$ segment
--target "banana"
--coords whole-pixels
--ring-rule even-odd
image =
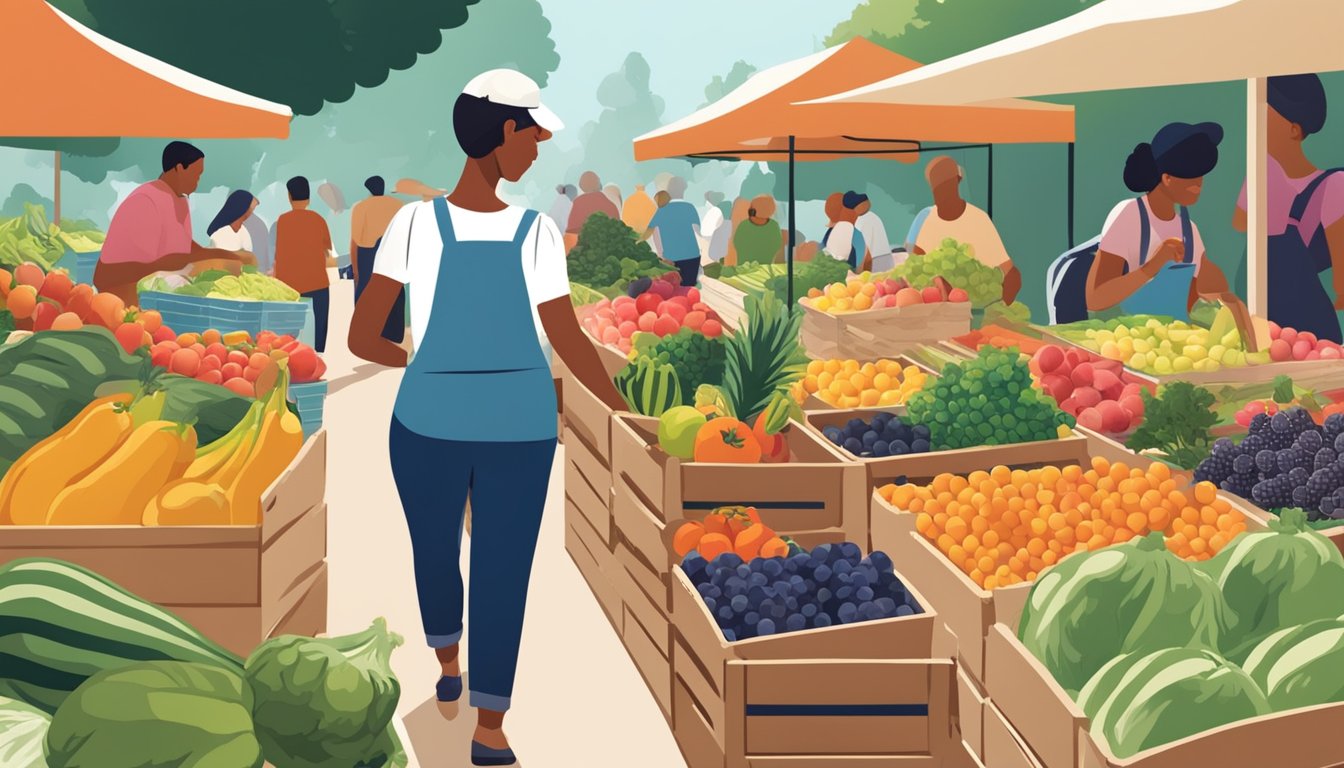
[[[261,402],[256,402],[224,436],[196,452],[196,458],[183,476],[183,480],[200,480],[216,476],[232,458],[240,453],[246,453],[249,448],[249,436],[257,431],[261,417]]]

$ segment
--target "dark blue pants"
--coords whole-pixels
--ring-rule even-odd
[[[386,321],[382,336],[386,339],[400,344],[404,340],[405,317],[405,290],[403,289],[400,293]],[[355,257],[358,261],[358,276],[355,282],[355,301],[357,302],[371,279],[373,272],[378,243],[371,247],[360,247]]]
[[[326,288],[301,294],[304,298],[311,298],[315,321],[315,340],[314,349],[319,353],[324,352],[328,333],[330,288]]]
[[[474,514],[471,541],[469,610],[474,624],[467,665],[470,669],[470,706],[495,711],[508,711],[515,674],[532,563],[556,446],[556,439],[532,442],[462,442],[434,439],[417,434],[393,418],[389,446],[393,473],[411,535],[417,590],[427,643],[436,649],[457,644],[463,635],[463,582],[459,563],[465,504],[469,493]]]
[[[674,262],[680,273],[682,287],[692,287],[696,286],[700,272],[700,258],[694,258],[685,260]]]

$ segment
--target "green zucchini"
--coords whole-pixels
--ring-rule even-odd
[[[174,615],[135,596],[107,580],[83,568],[62,561],[43,559],[22,559],[0,566],[0,695],[28,703],[47,712],[53,712],[70,693],[92,674],[142,661],[173,660],[215,664],[242,673],[242,660],[209,640]]]

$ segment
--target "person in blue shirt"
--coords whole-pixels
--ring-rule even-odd
[[[694,205],[682,199],[686,190],[686,182],[677,176],[669,182],[667,193],[671,199],[668,204],[658,209],[651,220],[648,228],[640,237],[641,242],[647,240],[657,232],[662,249],[662,257],[676,266],[681,274],[681,284],[685,287],[694,287],[699,277],[701,256],[698,235],[700,216]]]

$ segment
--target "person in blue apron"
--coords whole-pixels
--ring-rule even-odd
[[[517,182],[537,159],[538,145],[562,125],[541,103],[539,87],[528,77],[513,70],[491,70],[472,80],[455,102],[454,133],[468,157],[456,188],[448,195],[405,206],[395,214],[375,257],[372,277],[356,305],[348,339],[351,351],[372,363],[406,368],[394,407],[389,442],[392,470],[411,536],[417,590],[425,635],[442,665],[436,693],[439,701],[456,701],[464,689],[457,649],[463,634],[463,579],[458,566],[465,504],[470,494],[472,513],[469,604],[472,623],[470,703],[479,713],[471,749],[473,765],[509,765],[515,762],[501,725],[511,702],[532,561],[557,442],[557,400],[546,347],[551,345],[578,379],[614,411],[626,407],[577,321],[570,302],[563,235],[551,218],[502,202],[495,192],[501,181]],[[403,287],[408,294],[415,349],[411,355],[382,335],[386,319]]]
[[[1341,343],[1341,327],[1336,310],[1344,307],[1344,168],[1319,169],[1305,156],[1304,141],[1324,128],[1327,112],[1326,93],[1319,77],[1313,74],[1270,77],[1267,84],[1267,138],[1268,150],[1266,187],[1268,198],[1268,318],[1281,326],[1315,334],[1319,338]],[[1247,231],[1246,190],[1244,184],[1232,226],[1239,232]],[[1336,298],[1333,304],[1319,275],[1330,269]]]
[[[1188,211],[1200,199],[1204,177],[1216,167],[1223,130],[1217,123],[1171,123],[1161,128],[1151,142],[1139,144],[1128,157],[1123,176],[1126,187],[1142,195],[1120,208],[1104,231],[1088,277],[1087,307],[1095,312],[1119,306],[1124,313],[1163,316],[1189,321],[1189,311],[1198,297],[1240,305],[1221,270],[1206,255],[1202,239]]]
[[[851,272],[857,273],[861,271],[860,267],[866,270],[871,263],[866,257],[867,247],[862,234],[855,225],[858,215],[857,211],[846,205],[847,194],[835,193],[829,196],[825,204],[825,210],[829,221],[828,228],[822,238],[821,245],[827,254],[836,260],[848,262]]]

